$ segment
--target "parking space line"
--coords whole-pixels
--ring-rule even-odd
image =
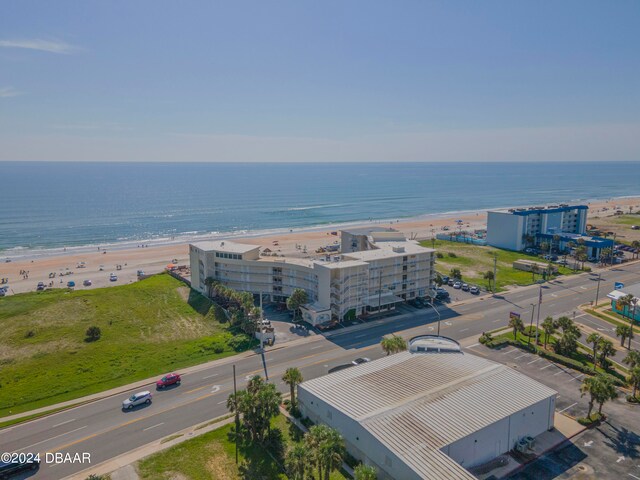
[[[566,373],[566,371],[562,369],[560,369],[560,371],[556,373],[553,374],[553,376],[554,376],[558,375],[562,373]]]
[[[538,358],[532,361],[527,363],[528,364],[532,364],[544,359],[541,358]]]
[[[577,380],[584,376],[585,374],[583,373],[579,375],[578,376],[573,378],[573,380]]]
[[[554,365],[555,364],[550,363],[549,364],[541,368],[540,370],[543,370],[550,367]]]
[[[530,355],[527,353],[525,353],[516,357],[514,358],[517,359]]]
[[[518,351],[518,349],[514,348],[512,350],[505,352],[501,353],[504,355],[512,353],[516,351]]]
[[[567,410],[571,408],[576,405],[577,405],[577,402],[576,402],[571,405],[567,407],[562,410],[561,410],[557,413],[562,413]]]
[[[640,477],[634,475],[630,473],[628,473],[628,475],[637,480],[640,480]]]

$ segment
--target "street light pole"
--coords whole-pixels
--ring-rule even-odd
[[[234,399],[235,421],[235,459],[237,465],[238,463],[238,447],[239,425],[239,415],[237,407],[237,401],[236,378],[236,367],[234,363],[233,368],[233,372],[234,394]]]
[[[601,279],[601,273],[598,274],[598,279],[596,295],[595,299],[594,308],[597,308],[598,299],[599,295],[599,291]]]
[[[530,331],[532,327],[533,320],[535,309],[535,304],[531,303],[532,310],[531,315],[530,326],[528,338],[528,346],[530,343],[530,337],[531,339]]]
[[[539,290],[538,309],[537,313],[536,326],[535,345],[537,349],[538,341],[538,334],[540,314],[542,299],[542,285],[540,285]]]

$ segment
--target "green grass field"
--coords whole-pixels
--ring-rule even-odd
[[[437,271],[444,275],[449,275],[451,268],[459,268],[462,274],[463,281],[480,286],[486,289],[489,281],[483,279],[483,273],[489,270],[493,271],[494,255],[497,255],[497,283],[498,291],[503,290],[506,285],[528,285],[534,283],[532,273],[514,269],[511,264],[518,259],[527,259],[539,261],[545,263],[545,261],[534,256],[523,253],[504,250],[489,246],[480,246],[442,240],[435,240],[435,247],[437,251],[443,254],[443,258],[436,258],[436,265]],[[571,269],[557,265],[559,274],[569,274],[574,273]],[[420,242],[423,246],[431,248],[433,244],[431,240]],[[535,275],[535,281],[541,279],[542,275]],[[449,253],[454,253],[455,257],[449,256]]]
[[[256,446],[241,448],[239,454],[239,464],[245,463],[251,467],[246,470],[240,469],[235,463],[235,445],[227,438],[233,424],[229,424],[195,438],[180,443],[162,452],[153,455],[138,462],[137,469],[142,479],[150,479],[217,480],[266,478],[271,479],[288,479],[273,456],[266,449]],[[301,441],[301,432],[281,414],[272,421],[272,429],[278,428],[282,434],[282,441],[285,452],[288,446]],[[340,472],[332,472],[330,480],[343,480],[347,478]]]
[[[0,299],[0,331],[0,417],[22,412],[91,394],[188,366],[227,356],[251,347],[251,339],[243,334],[234,335],[224,322],[224,313],[207,299],[168,275],[162,274],[129,285],[80,291],[58,289],[14,295]],[[94,342],[85,342],[86,328],[96,325],[101,329],[102,337]]]
[[[613,217],[613,222],[617,224],[626,225],[640,225],[640,214],[629,214],[623,215]]]

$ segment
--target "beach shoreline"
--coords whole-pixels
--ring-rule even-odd
[[[11,257],[11,262],[6,262],[6,250],[0,254],[0,278],[9,278],[10,293],[34,291],[38,282],[42,282],[53,287],[65,287],[68,280],[73,280],[79,289],[126,284],[137,280],[137,271],[142,270],[147,274],[160,273],[170,262],[188,266],[188,244],[213,239],[224,239],[268,247],[279,255],[311,258],[315,249],[337,242],[337,237],[330,232],[350,228],[393,228],[414,239],[428,239],[441,232],[446,225],[453,232],[460,222],[462,229],[470,231],[486,228],[486,212],[494,208],[475,211],[433,213],[405,219],[381,220],[326,225],[297,229],[281,229],[264,232],[238,232],[234,235],[223,235],[186,239],[175,239],[174,243],[155,244],[151,241],[143,243],[84,246],[81,251],[70,248],[37,253],[27,252],[21,257]],[[625,197],[578,202],[590,206],[589,217],[613,215],[616,206],[625,209],[629,207],[640,208],[640,197]],[[109,276],[113,271],[119,279],[113,282],[109,281]],[[91,287],[82,287],[83,280],[92,280]],[[522,208],[513,206],[500,208]],[[83,262],[84,268],[77,268]],[[49,277],[55,272],[55,278]]]

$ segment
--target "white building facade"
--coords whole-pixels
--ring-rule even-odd
[[[435,274],[435,251],[421,246],[396,234],[391,237],[372,239],[367,244],[368,250],[327,257],[324,261],[298,258],[264,256],[260,254],[260,247],[227,241],[198,242],[190,245],[191,284],[194,289],[206,294],[208,288],[207,279],[218,281],[235,290],[261,294],[275,302],[283,302],[298,288],[306,290],[310,302],[302,310],[304,320],[315,325],[334,319],[339,319],[387,309],[399,302],[428,295],[433,286]]]

